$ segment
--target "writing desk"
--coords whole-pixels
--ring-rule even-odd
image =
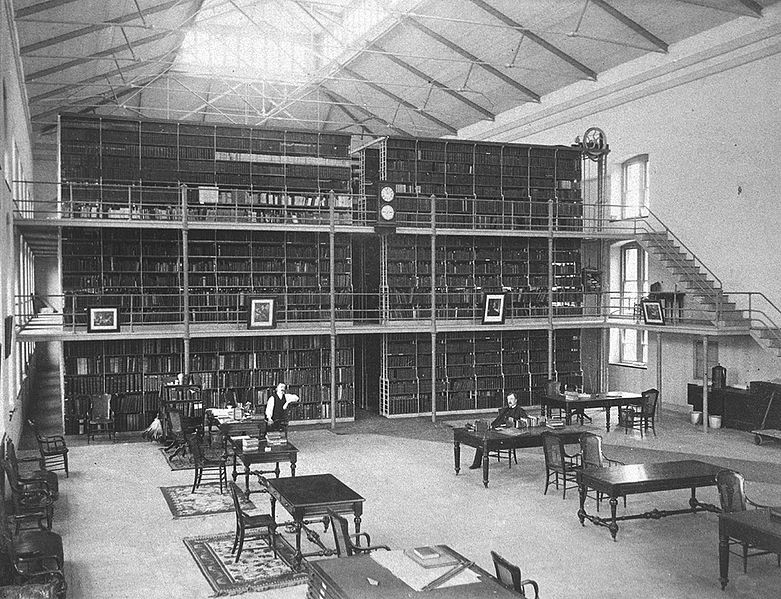
[[[605,412],[606,429],[609,433],[611,423],[610,416],[611,408],[629,405],[640,405],[642,398],[642,394],[618,391],[598,394],[594,396],[583,394],[576,399],[567,399],[564,395],[546,396],[541,397],[542,415],[550,415],[551,409],[559,409],[565,412],[565,422],[571,425],[572,413],[582,413],[585,408],[604,408]]]
[[[577,513],[581,523],[584,527],[586,518],[596,525],[608,527],[615,542],[618,529],[617,521],[636,519],[657,519],[671,515],[704,511],[720,512],[719,508],[711,504],[702,503],[697,500],[695,492],[698,487],[715,486],[716,475],[723,467],[695,460],[685,460],[659,463],[624,465],[576,471],[580,497],[580,507]],[[662,510],[654,509],[643,514],[615,516],[619,496],[691,488],[691,496],[688,509],[672,510]],[[607,519],[587,514],[585,510],[585,503],[588,487],[610,497],[611,517]]]
[[[781,553],[781,520],[770,518],[770,508],[738,512],[719,514],[719,559],[721,587],[723,591],[728,583],[729,557],[729,543],[730,539],[742,542],[749,542],[754,548]]]
[[[320,560],[309,563],[311,574],[307,595],[307,599],[470,599],[478,598],[518,599],[519,595],[503,586],[484,570],[474,564],[458,575],[467,574],[462,578],[455,577],[442,586],[428,590],[417,590],[404,581],[415,572],[400,572],[397,566],[407,559],[410,569],[424,570],[400,551],[380,552],[343,559]],[[445,548],[465,562],[469,561],[448,546],[437,545],[437,548]],[[367,578],[375,580],[380,584],[372,585]]]
[[[270,496],[272,518],[276,519],[276,501],[293,517],[293,525],[296,537],[296,549],[295,558],[297,566],[303,557],[331,555],[334,551],[326,547],[320,539],[318,533],[306,526],[315,522],[326,522],[328,509],[341,514],[352,513],[354,517],[355,533],[359,533],[362,512],[365,499],[331,474],[319,474],[296,477],[267,479],[260,478]],[[320,547],[320,551],[307,554],[301,553],[301,533],[304,529],[308,540]]]
[[[233,448],[233,466],[232,477],[235,482],[237,475],[237,464],[240,460],[244,467],[245,487],[246,496],[251,495],[249,486],[250,474],[260,475],[273,473],[278,479],[280,474],[280,462],[290,462],[291,476],[295,477],[298,449],[288,441],[283,445],[269,445],[266,440],[261,439],[257,450],[244,451],[241,439],[229,438]],[[270,464],[275,463],[274,470],[251,470],[251,466],[257,464]]]
[[[574,427],[565,427],[558,429],[553,429],[545,426],[522,428],[506,428],[491,429],[479,432],[463,427],[454,428],[454,460],[456,476],[460,471],[460,447],[462,443],[469,446],[482,449],[482,469],[484,487],[488,487],[489,457],[489,451],[534,447],[542,447],[542,433],[547,431],[563,437],[565,444],[572,444],[579,443],[581,429]]]

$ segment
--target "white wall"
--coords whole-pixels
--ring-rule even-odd
[[[0,0],[0,170],[0,269],[0,323],[8,315],[13,314],[17,258],[14,247],[14,238],[12,218],[13,198],[14,156],[18,156],[26,179],[33,179],[33,170],[29,123],[22,85],[21,70],[16,51],[16,37],[10,0]],[[12,351],[10,358],[5,358],[5,339],[2,338],[3,352],[0,358],[0,437],[4,431],[18,442],[23,420],[21,406],[16,406],[15,402],[18,391],[18,360],[16,351]],[[13,418],[9,420],[8,413],[15,407]],[[9,157],[3,161],[4,153]],[[5,89],[5,102],[2,98]]]
[[[721,280],[726,291],[762,291],[781,309],[781,154],[781,95],[778,88],[781,69],[781,4],[765,9],[762,19],[743,18],[670,47],[668,55],[653,54],[599,76],[598,82],[581,82],[542,99],[539,105],[528,104],[498,116],[496,123],[481,123],[458,132],[461,138],[569,145],[591,125],[604,129],[611,149],[608,168],[612,170],[623,161],[638,154],[649,154],[650,207]],[[720,341],[721,363],[727,367],[729,384],[781,377],[781,358],[774,358],[747,337],[732,341]],[[663,345],[665,401],[686,404],[686,382],[691,380],[692,339],[665,333]],[[656,341],[652,333],[648,370],[610,367],[611,388],[638,388],[656,386]],[[664,279],[666,289],[676,282],[674,275],[653,274],[658,265],[651,265],[651,281]]]

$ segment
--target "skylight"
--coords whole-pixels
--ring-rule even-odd
[[[353,44],[389,15],[389,9],[395,6],[399,0],[329,0],[277,0],[273,2],[252,0],[205,0],[192,26],[185,35],[177,60],[177,70],[196,75],[261,80],[279,83],[299,84],[313,78],[319,69],[350,49]]]

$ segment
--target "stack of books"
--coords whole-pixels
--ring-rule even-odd
[[[242,452],[251,452],[259,450],[259,439],[250,437],[248,438],[242,439]]]
[[[560,419],[553,418],[546,420],[546,425],[548,428],[555,429],[564,428],[565,424],[564,420]]]
[[[526,417],[519,418],[516,422],[517,427],[520,428],[535,427],[540,425],[540,416],[528,416]]]
[[[270,431],[266,433],[266,440],[269,446],[279,446],[286,445],[287,441],[286,433],[279,431]]]

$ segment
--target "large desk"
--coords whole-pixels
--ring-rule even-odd
[[[355,533],[359,533],[364,498],[350,488],[331,474],[319,474],[296,477],[267,479],[261,478],[271,498],[271,515],[276,521],[276,501],[293,517],[293,525],[296,537],[296,563],[300,564],[302,557],[331,555],[333,551],[324,545],[315,531],[306,526],[317,521],[324,522],[329,509],[339,514],[352,513],[354,517]],[[308,540],[320,547],[320,551],[304,555],[301,551],[301,530],[306,532]]]
[[[770,508],[719,514],[719,553],[720,579],[722,590],[728,585],[729,557],[729,539],[750,543],[755,548],[781,553],[781,520],[770,518]]]
[[[233,466],[232,477],[235,482],[237,475],[237,463],[240,462],[244,465],[245,491],[248,498],[250,494],[249,486],[250,474],[260,475],[273,473],[278,479],[280,474],[280,462],[290,462],[291,476],[295,477],[297,458],[297,448],[288,442],[283,445],[270,445],[264,440],[260,440],[258,450],[244,451],[240,439],[230,440],[233,447]],[[274,470],[251,470],[251,466],[257,464],[271,464],[275,464]]]
[[[425,569],[417,564],[401,550],[387,552],[381,551],[368,555],[354,556],[349,559],[323,560],[310,562],[311,575],[306,599],[407,599],[411,597],[423,599],[473,599],[478,598],[517,599],[519,595],[501,585],[490,575],[476,565],[472,565],[439,587],[428,590],[419,590],[419,582],[433,580],[450,567]],[[466,563],[471,562],[447,546],[438,545],[457,556]],[[371,579],[379,583],[374,585],[367,579]]]
[[[698,487],[715,486],[715,477],[722,467],[694,460],[684,460],[659,463],[626,465],[595,469],[581,470],[576,473],[580,495],[580,507],[577,514],[584,527],[586,518],[596,525],[608,527],[615,542],[618,529],[617,521],[636,519],[658,519],[666,516],[685,513],[695,513],[699,511],[720,511],[715,505],[698,502],[695,492]],[[689,509],[671,510],[662,510],[654,509],[643,514],[616,516],[618,497],[627,495],[680,489],[691,488]],[[585,510],[585,502],[588,487],[610,496],[611,516],[610,520],[587,514]]]
[[[642,398],[641,394],[617,391],[593,395],[580,394],[578,399],[568,399],[563,395],[541,397],[542,415],[550,415],[551,409],[559,409],[565,412],[565,422],[571,425],[572,413],[582,413],[585,408],[605,408],[606,431],[610,432],[610,414],[611,408],[632,405],[640,405]]]
[[[460,471],[460,447],[462,443],[469,446],[482,449],[482,469],[484,486],[488,487],[489,457],[489,452],[497,450],[536,447],[542,447],[542,433],[546,431],[562,436],[566,444],[578,443],[582,429],[574,427],[566,427],[559,429],[552,429],[545,426],[523,428],[501,428],[478,432],[462,427],[454,428],[454,460],[456,476]]]

